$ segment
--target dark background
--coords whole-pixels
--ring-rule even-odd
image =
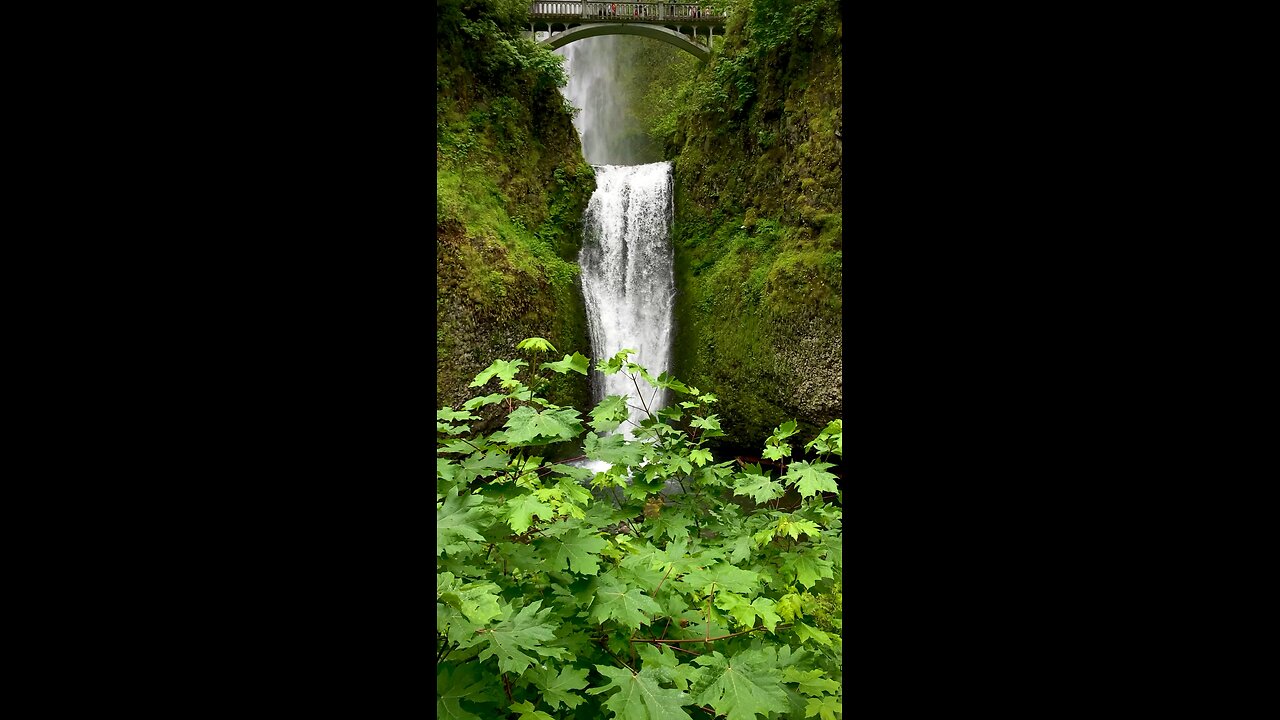
[[[1027,12],[947,15],[913,6],[899,15],[856,14],[846,18],[845,126],[846,311],[844,508],[846,513],[846,712],[897,715],[925,709],[1005,711],[1095,707],[1150,626],[1142,588],[1160,562],[1131,550],[1151,499],[1137,447],[1152,429],[1143,415],[1167,402],[1151,347],[1164,321],[1148,307],[1150,267],[1135,214],[1152,186],[1140,173],[1157,131],[1122,71],[1129,52],[1079,23]],[[131,420],[108,422],[114,448],[136,448],[157,492],[130,491],[128,572],[140,588],[163,585],[165,602],[119,605],[141,625],[139,647],[158,649],[157,672],[206,706],[431,713],[433,671],[424,651],[433,624],[430,487],[433,349],[431,25],[425,7],[408,16],[288,15],[207,22],[161,55],[135,58],[148,75],[114,100],[131,114],[118,122],[136,192],[112,187],[157,222],[127,235],[150,248],[118,285],[127,309],[106,353],[118,364]]]

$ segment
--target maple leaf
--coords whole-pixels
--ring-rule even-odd
[[[637,644],[636,649],[645,669],[651,669],[655,671],[655,676],[662,682],[672,682],[678,690],[687,691],[691,680],[697,677],[701,669],[689,664],[681,664],[673,651],[669,646],[652,644]]]
[[[767,459],[776,460],[781,460],[785,457],[790,455],[791,450],[789,446],[785,444],[770,445],[765,448],[762,455]]]
[[[644,668],[637,674],[624,669],[596,664],[595,669],[611,681],[607,686],[586,690],[591,695],[617,690],[604,705],[623,720],[693,720],[680,706],[690,702],[689,695],[679,690],[660,688],[661,674],[656,668]]]
[[[542,691],[540,699],[548,704],[554,709],[560,704],[571,709],[582,703],[584,699],[571,691],[584,689],[587,685],[588,670],[567,666],[562,668],[558,677],[554,671],[535,668],[526,675]]]
[[[795,434],[798,429],[798,423],[794,419],[786,422],[775,428],[772,438],[775,438],[780,441]]]
[[[730,720],[753,720],[757,714],[767,715],[771,712],[786,712],[789,708],[781,678],[774,668],[745,652],[728,659],[717,650],[709,656],[704,654],[694,659],[694,663],[704,666],[691,692],[696,702],[707,704]]]
[[[773,632],[777,623],[781,620],[780,616],[774,612],[775,604],[773,600],[763,597],[757,597],[750,603],[760,617],[763,625],[771,632]]]
[[[680,456],[674,456],[668,458],[664,463],[667,473],[671,475],[690,475],[693,471],[693,466],[686,457]]]
[[[781,598],[776,604],[775,608],[782,618],[789,622],[793,621],[797,617],[803,616],[803,606],[801,596],[795,593],[789,593]]]
[[[456,489],[449,492],[442,507],[437,509],[437,555],[443,554],[447,547],[462,539],[485,541],[478,531],[476,523],[483,514],[479,507],[483,502],[483,497],[472,495],[460,496]]]
[[[826,647],[830,647],[832,643],[830,635],[822,630],[816,629],[799,622],[795,622],[792,626],[802,643],[812,640]]]
[[[538,500],[534,494],[525,494],[508,500],[503,511],[503,516],[516,534],[523,534],[532,524],[532,516],[536,514],[540,519],[545,520],[551,519],[555,514],[551,507]]]
[[[437,411],[437,420],[450,422],[456,420],[460,420],[473,419],[477,420],[481,418],[468,412],[456,411],[447,406]]]
[[[801,536],[806,534],[816,537],[820,535],[819,527],[809,520],[792,516],[784,516],[778,520],[774,526],[770,529],[771,535],[788,536],[798,540]]]
[[[499,402],[506,398],[506,395],[496,393],[474,398],[463,404],[463,408],[467,410],[473,410],[480,407],[485,406]]]
[[[656,387],[673,389],[683,394],[692,394],[693,390],[666,372],[661,372],[657,378],[651,383]]]
[[[741,596],[730,592],[718,592],[715,597],[715,606],[727,612],[743,627],[749,628],[753,626],[757,612],[750,602]]]
[[[546,567],[552,570],[562,570],[567,566],[572,572],[585,575],[596,575],[599,571],[599,554],[609,543],[598,535],[585,533],[581,530],[575,529],[559,538],[554,537],[542,538],[537,543],[539,550],[545,551]]]
[[[820,699],[813,698],[809,699],[806,709],[806,713],[805,717],[810,717],[816,714],[820,716],[820,720],[835,720],[837,712],[842,715],[842,707],[835,697],[827,696]]]
[[[487,368],[477,375],[469,387],[479,387],[485,385],[496,374],[502,382],[513,380],[520,367],[529,365],[526,361],[518,359],[514,361],[496,360]]]
[[[466,698],[476,699],[486,693],[489,683],[482,675],[480,668],[472,663],[454,667],[444,665],[438,666],[437,681],[437,717],[453,720],[481,720],[481,718],[463,708],[459,699]]]
[[[719,588],[732,592],[745,594],[753,591],[759,584],[759,574],[753,571],[743,570],[725,562],[715,564],[710,570],[705,569],[693,570],[678,582],[689,591],[699,594],[708,594],[713,583]]]
[[[558,373],[564,374],[571,370],[585,376],[588,374],[588,359],[577,352],[573,352],[572,356],[566,354],[562,360],[557,362],[547,362],[540,365],[540,369],[550,369]]]
[[[839,690],[841,684],[825,677],[826,673],[820,669],[814,669],[807,671],[802,671],[794,667],[788,667],[784,669],[783,678],[784,682],[793,682],[798,683],[798,689],[805,694],[813,696],[820,696],[827,693],[834,693]]]
[[[812,441],[805,445],[805,449],[812,449],[820,453],[833,453],[837,455],[842,455],[842,420],[838,419],[833,421]]]
[[[459,610],[467,619],[478,625],[483,625],[502,614],[496,598],[501,589],[496,585],[488,582],[475,582],[460,584],[451,572],[445,572],[437,576],[437,596],[440,601]]]
[[[584,439],[584,450],[587,457],[592,460],[598,460],[618,465],[630,466],[638,464],[645,456],[646,444],[638,442],[627,442],[622,434],[609,435],[602,438],[594,433],[588,433]]]
[[[576,410],[564,409],[536,411],[531,406],[521,406],[511,413],[504,424],[506,441],[515,444],[543,444],[557,440],[574,439],[583,429]]]
[[[639,588],[647,592],[653,592],[665,575],[664,571],[653,567],[643,556],[632,555],[623,559],[619,566],[604,577],[608,580],[614,579],[621,584],[639,586]]]
[[[778,482],[767,475],[759,474],[746,474],[739,475],[734,487],[734,495],[750,496],[759,505],[782,496],[785,492],[784,487]]]
[[[437,453],[451,453],[470,454],[476,449],[474,445],[462,440],[455,440],[438,448]]]
[[[652,598],[646,595],[638,588],[628,589],[614,582],[601,585],[591,611],[591,619],[600,624],[611,618],[632,630],[638,629],[641,624],[648,624],[650,620],[644,613],[658,613],[662,611],[661,606]]]
[[[833,578],[832,566],[831,562],[811,551],[799,553],[785,553],[784,558],[788,566],[794,570],[797,583],[811,589],[821,578]]]
[[[627,356],[637,352],[631,349],[623,349],[610,359],[600,359],[597,363],[596,369],[605,374],[614,374],[620,371],[626,361]]]
[[[511,461],[510,456],[505,453],[497,452],[490,452],[484,454],[476,453],[469,457],[462,460],[461,465],[467,472],[464,482],[469,482],[477,477],[485,477],[493,475],[499,470],[507,467]]]
[[[566,475],[579,482],[592,479],[595,474],[591,469],[563,464],[553,464],[545,467],[553,474],[559,474]]]
[[[821,492],[837,492],[839,488],[835,481],[837,476],[825,470],[835,465],[829,463],[816,462],[811,464],[803,461],[797,461],[789,465],[784,479],[795,484],[802,497],[808,497]]]
[[[556,351],[553,345],[545,339],[540,337],[532,337],[521,340],[516,346],[517,349],[529,349],[540,352],[554,352]]]
[[[738,536],[733,540],[732,551],[728,558],[731,563],[737,564],[747,559],[751,556],[753,547],[753,538],[749,535],[743,534]]]
[[[712,461],[713,459],[712,453],[702,448],[695,448],[690,453],[689,458],[692,462],[700,467]]]
[[[702,428],[707,431],[704,436],[712,436],[720,433],[721,428],[717,414],[712,414],[705,417],[698,417],[690,422],[690,427],[695,427]]]
[[[694,525],[694,521],[688,510],[680,509],[661,513],[661,514],[648,520],[645,524],[652,534],[653,539],[657,540],[664,534],[673,540],[686,539],[690,537],[689,526]]]
[[[520,649],[531,650],[541,655],[558,658],[566,652],[562,648],[542,646],[542,641],[555,639],[554,626],[547,621],[552,612],[551,608],[539,611],[542,600],[536,600],[521,610],[519,614],[484,631],[481,638],[488,643],[481,651],[478,657],[482,661],[494,656],[498,658],[500,672],[512,672],[519,675],[536,662],[534,658],[524,653]]]
[[[525,700],[524,702],[512,704],[510,709],[520,714],[519,720],[556,720],[546,713],[535,709],[535,705]]]
[[[437,476],[438,480],[444,480],[448,482],[453,481],[457,471],[461,467],[457,463],[453,463],[446,458],[441,458],[437,457]]]
[[[457,435],[467,431],[470,429],[468,425],[451,425],[447,423],[437,422],[437,432],[444,432],[450,435]]]

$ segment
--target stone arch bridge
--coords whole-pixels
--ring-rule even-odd
[[[540,43],[554,50],[580,39],[603,35],[634,35],[663,41],[704,60],[709,58],[710,37],[714,34],[724,35],[725,17],[708,6],[688,3],[649,2],[616,3],[580,1],[576,2],[533,2],[530,11],[530,32],[545,30],[551,35]]]

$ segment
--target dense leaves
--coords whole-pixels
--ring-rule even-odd
[[[612,431],[626,414],[627,397],[608,397],[591,411],[587,429],[577,409],[554,406],[536,392],[546,381],[537,372],[570,373],[591,365],[576,352],[557,364],[535,362],[549,348],[535,338],[520,344],[534,362],[503,360],[489,366],[475,384],[502,383],[498,401],[508,414],[498,430],[484,434],[466,409],[443,408],[437,412],[437,716],[451,718],[686,720],[714,715],[734,720],[841,716],[840,568],[841,510],[823,495],[839,491],[830,457],[840,455],[840,426],[836,424],[802,447],[819,455],[805,460],[786,453],[787,463],[777,469],[717,463],[706,437],[726,430],[709,410],[718,398],[666,375],[654,376],[622,354],[596,363],[598,372],[625,373],[639,383],[667,387],[689,398],[647,418],[634,439]],[[608,465],[602,470],[544,461],[546,443],[569,440],[580,443],[583,456]],[[794,448],[795,423],[775,428],[769,446]]]

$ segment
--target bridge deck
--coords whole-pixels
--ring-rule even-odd
[[[588,23],[601,22],[677,23],[681,25],[703,27],[723,27],[725,18],[710,7],[687,3],[645,2],[619,3],[591,2],[535,2],[531,4],[530,19],[540,21]]]

